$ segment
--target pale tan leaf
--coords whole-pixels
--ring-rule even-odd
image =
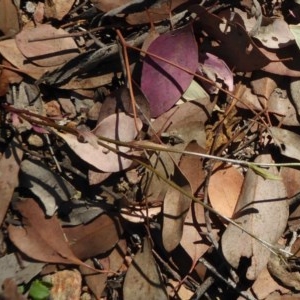
[[[264,268],[255,281],[252,287],[253,291],[258,299],[264,299],[270,294],[275,291],[279,291],[283,294],[288,292],[288,290],[282,286],[277,283],[272,277],[269,272],[267,268]]]
[[[163,245],[166,251],[170,252],[176,248],[180,242],[182,237],[183,231],[183,227],[185,219],[190,207],[192,200],[173,187],[169,187],[166,193],[163,204],[163,222],[162,237]],[[175,167],[175,172],[173,180],[177,185],[184,189],[191,195],[191,189],[189,184],[187,180],[181,172],[179,168]]]
[[[276,127],[271,127],[269,128],[268,128],[276,145],[279,147],[281,154],[295,159],[300,160],[300,136],[297,134],[289,130]]]
[[[294,290],[300,291],[300,275],[298,270],[295,270],[289,269],[285,263],[279,255],[272,254],[269,261],[267,266],[269,271],[272,276],[276,278],[286,286],[291,288]]]
[[[127,207],[121,208],[120,213],[121,211],[121,216],[126,220],[133,223],[144,223],[146,219],[147,214],[149,218],[152,218],[156,216],[160,213],[161,213],[161,206],[159,206],[149,207],[148,210],[144,207],[135,206],[133,210],[129,207]]]
[[[211,245],[200,233],[199,230],[200,228],[204,233],[206,230],[205,220],[204,213],[204,207],[197,203],[192,203],[192,204],[186,217],[183,229],[183,233],[182,238],[180,244],[191,259],[191,268],[193,268],[196,263],[201,256],[206,252]]]
[[[290,97],[287,92],[286,90],[283,90],[279,88],[276,88],[271,95],[267,98],[268,100],[268,109],[270,113],[274,114],[274,115],[278,120],[281,124],[289,126],[299,126],[299,123],[296,111],[293,104],[291,102]]]
[[[232,216],[241,191],[243,182],[244,180],[243,176],[235,167],[222,164],[216,164],[212,176],[210,177],[208,189],[209,197],[212,207],[222,215],[229,217]]]
[[[168,299],[162,279],[155,261],[152,252],[150,240],[148,238],[144,238],[143,247],[138,251],[129,267],[125,277],[123,288],[123,294],[124,300],[144,300],[145,298],[153,300],[164,300]]]
[[[56,67],[55,66],[41,67],[38,66],[34,64],[29,63],[25,56],[21,53],[16,44],[15,39],[7,39],[9,40],[0,41],[0,52],[10,63],[16,67],[22,72],[33,78],[38,79],[43,75],[48,72],[49,72],[53,71]]]
[[[32,62],[40,66],[48,67],[61,65],[67,62],[78,55],[79,51],[77,46],[75,42],[72,37],[60,39],[58,37],[61,35],[65,35],[68,33],[62,29],[58,29],[48,24],[44,24],[33,28],[23,29],[16,37],[16,43],[19,49],[25,57],[26,57]],[[51,38],[51,40],[35,41],[31,41],[29,40],[39,39],[42,38]]]
[[[275,244],[283,232],[286,226],[289,212],[288,207],[286,190],[282,181],[276,180],[265,179],[258,175],[250,168],[247,172],[244,183],[235,212],[235,221],[258,238],[270,244]],[[265,247],[262,243],[254,239],[246,233],[232,224],[229,224],[222,237],[222,250],[225,258],[234,268],[238,268],[241,257],[251,258],[251,265],[248,269],[246,275],[248,279],[252,280],[256,279],[259,274],[267,264],[270,256],[270,250]],[[254,161],[261,163],[272,163],[271,155],[265,155],[261,155]],[[275,175],[279,175],[278,171],[275,167],[271,167],[267,171]]]
[[[93,145],[91,142],[87,143],[79,142],[76,136],[70,134],[57,131],[56,132],[69,146],[79,157],[94,167],[104,172],[116,172],[127,168],[132,164],[132,160],[129,159],[115,153],[102,146],[96,144],[97,142],[97,136],[101,136],[113,139],[120,140],[124,142],[128,142],[134,139],[138,133],[135,127],[134,119],[124,113],[117,114],[113,114],[105,119],[91,132],[82,132],[82,136],[89,138],[94,133]],[[118,147],[116,145],[106,143],[111,147],[121,152],[127,153],[130,148],[122,146]],[[137,118],[138,129],[142,129],[142,122]]]

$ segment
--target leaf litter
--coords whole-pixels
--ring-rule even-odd
[[[299,39],[300,7],[297,1],[191,1],[187,0],[169,1],[51,1],[41,2],[5,0],[0,3],[0,95],[1,99],[0,132],[0,185],[2,194],[0,206],[0,255],[2,298],[7,299],[35,299],[31,291],[49,293],[52,299],[223,299],[273,299],[299,297],[299,220],[300,216],[299,153]],[[45,292],[45,282],[50,282]]]

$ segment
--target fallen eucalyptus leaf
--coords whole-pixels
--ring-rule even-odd
[[[285,156],[299,160],[300,160],[300,135],[297,134],[289,130],[284,129],[276,127],[271,127],[267,129],[270,131],[272,137],[273,137],[275,144],[279,147],[281,154],[285,155]]]
[[[29,198],[18,201],[15,204],[15,208],[21,213],[22,217],[23,226],[18,226],[10,224],[8,227],[9,238],[15,245],[19,249],[28,256],[39,261],[54,263],[85,265],[81,260],[76,257],[67,243],[59,222],[56,216],[47,219],[43,211],[33,199]]]
[[[276,244],[279,238],[284,231],[288,220],[289,211],[285,187],[282,181],[276,181],[268,179],[264,179],[256,174],[251,168],[247,172],[244,183],[235,212],[236,217],[234,220],[246,230],[254,235],[261,240],[273,245]],[[246,277],[250,280],[256,279],[259,274],[267,265],[271,252],[259,241],[255,239],[242,230],[232,224],[229,224],[221,239],[223,255],[232,267],[238,268],[241,258],[244,257],[251,258],[251,264],[247,270]],[[259,155],[255,161],[256,163],[272,163],[271,155]],[[278,171],[276,167],[271,167],[269,171],[278,177]]]
[[[153,300],[167,300],[168,298],[162,279],[155,261],[152,252],[150,241],[148,238],[144,238],[143,247],[138,251],[129,267],[125,277],[123,288],[123,294],[124,300],[144,300],[146,296],[146,298]]]
[[[193,75],[186,72],[166,62],[153,57],[149,55],[146,55],[143,65],[141,84],[141,88],[145,95],[149,101],[151,114],[153,117],[157,117],[171,108],[180,98],[192,82]],[[191,26],[187,26],[177,30],[172,31],[160,36],[153,41],[148,48],[148,52],[170,61],[194,72],[196,71],[198,61],[197,46]],[[189,55],[185,55],[188,47]],[[176,43],[176,51],[173,51],[174,47]]]
[[[44,164],[36,160],[27,160],[22,161],[21,165],[20,184],[22,187],[27,188],[34,194],[37,196],[43,205],[47,216],[53,216],[57,208],[60,203],[70,201],[72,197],[76,194],[76,191],[72,185],[62,177],[54,173]]]

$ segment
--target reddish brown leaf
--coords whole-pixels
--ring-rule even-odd
[[[83,260],[97,255],[102,254],[110,250],[115,246],[123,232],[123,230],[117,218],[113,218],[105,214],[102,214],[93,221],[87,224],[74,227],[65,227],[63,230],[70,244],[72,249],[76,256]]]
[[[30,198],[21,200],[16,203],[16,209],[22,214],[23,227],[10,224],[8,228],[9,237],[14,244],[24,253],[28,256],[41,261],[55,263],[76,264],[80,265],[85,264],[75,256],[65,239],[62,229],[56,216],[50,218],[46,218],[43,211],[33,199]]]
[[[19,83],[22,81],[23,77],[18,74],[17,72],[13,71],[8,68],[3,68],[1,72],[0,73],[0,96],[5,96],[8,91],[9,84]],[[13,67],[7,60],[3,59],[2,62],[3,65],[9,67]]]
[[[103,273],[95,273],[95,271],[90,268],[85,268],[87,267],[80,266],[80,269],[86,283],[97,299],[100,299],[104,289],[105,289],[107,281],[108,274],[107,272]],[[101,259],[97,262],[99,262],[103,268],[107,270],[110,269],[109,259],[107,258],[103,258],[105,259]],[[89,259],[85,263],[93,267],[94,265],[93,261]]]
[[[27,298],[19,293],[17,284],[16,283],[12,278],[8,278],[4,280],[2,287],[3,287],[3,291],[1,294],[1,299],[6,300],[26,300]]]
[[[199,187],[203,184],[205,177],[205,173],[203,169],[202,160],[195,156],[189,155],[182,155],[181,159],[179,163],[179,166],[182,172],[189,182],[191,186],[192,192],[192,194],[195,194]],[[205,150],[195,142],[193,140],[186,148],[185,150],[188,151],[199,153],[205,153]]]
[[[244,179],[242,174],[233,166],[228,166],[217,164],[214,169],[212,176],[210,177],[208,189],[209,196],[210,202],[213,208],[222,215],[229,217],[232,216],[240,194],[242,187]]]
[[[19,20],[18,10],[17,8],[13,1],[7,0],[4,0],[0,1],[0,31],[6,35],[12,35],[16,34],[19,30],[19,25],[20,27]]]
[[[13,139],[0,159],[0,188],[1,192],[0,211],[0,228],[5,217],[6,213],[14,192],[14,189],[19,185],[18,175],[20,167],[20,163],[22,159],[23,155],[23,151],[19,147],[18,143]]]

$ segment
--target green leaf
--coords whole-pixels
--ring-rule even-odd
[[[52,286],[50,283],[45,282],[37,280],[35,280],[31,285],[29,292],[29,296],[34,300],[45,300],[49,298],[50,294],[50,290]]]
[[[249,166],[256,174],[261,176],[265,179],[276,180],[282,180],[281,176],[276,175],[269,172],[265,169],[257,166],[253,164],[249,164]]]

